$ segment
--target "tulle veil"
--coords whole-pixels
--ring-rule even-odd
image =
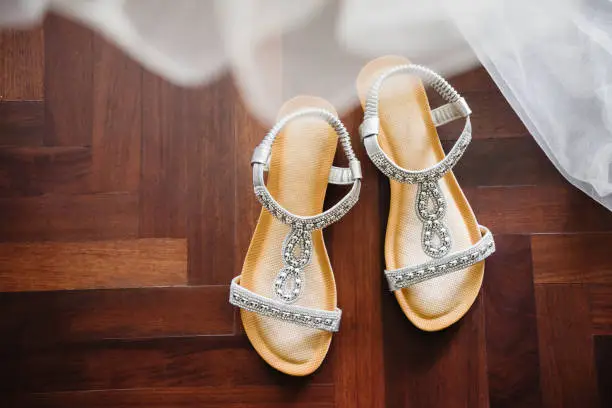
[[[612,0],[435,0],[423,1],[401,0],[299,0],[4,0],[0,5],[0,26],[11,27],[37,24],[49,9],[77,20],[103,33],[148,68],[179,84],[190,86],[212,81],[223,71],[232,69],[248,107],[264,121],[272,121],[282,100],[293,95],[307,93],[321,96],[329,100],[341,111],[355,107],[354,78],[365,62],[380,55],[399,54],[447,75],[457,74],[480,63],[486,68],[506,98],[549,158],[568,180],[612,211]],[[279,91],[279,75],[283,76]]]

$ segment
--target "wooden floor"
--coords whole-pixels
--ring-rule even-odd
[[[474,141],[455,171],[482,224],[495,232],[498,252],[487,261],[485,283],[476,304],[460,323],[440,333],[425,334],[410,325],[383,283],[382,239],[389,193],[387,183],[367,159],[356,136],[361,114],[358,110],[343,118],[352,135],[366,174],[361,200],[351,213],[325,231],[338,286],[343,323],[324,366],[310,378],[289,378],[270,369],[255,353],[243,333],[238,315],[226,301],[230,279],[239,272],[259,208],[252,192],[249,157],[266,130],[248,114],[229,75],[203,89],[181,90],[147,71],[95,34],[54,16],[44,22],[44,30],[0,33],[0,324],[0,407],[347,407],[580,407],[612,407],[612,214],[571,186],[556,172],[482,68],[451,80],[473,107]],[[456,127],[443,130],[447,147],[458,134]]]

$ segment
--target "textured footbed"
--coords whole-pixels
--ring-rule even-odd
[[[390,158],[401,167],[412,170],[418,170],[431,166],[443,159],[444,153],[431,116],[431,112],[423,84],[418,77],[408,74],[396,74],[383,81],[379,99],[380,131],[378,136],[381,147]],[[461,318],[473,304],[481,287],[484,271],[484,261],[463,270],[441,276],[394,292],[401,309],[411,322],[424,331],[436,331],[446,328]],[[385,242],[385,259],[387,269],[396,269],[430,260],[421,247],[422,223],[415,212],[416,184],[403,184],[390,179],[390,207]],[[468,248],[477,242],[481,236],[474,214],[451,171],[444,176],[439,184],[448,204],[444,221],[452,234],[453,242],[452,252]],[[357,86],[363,108],[368,90],[377,77],[391,67],[410,63],[403,57],[389,56],[374,60],[363,68],[357,80]]]
[[[327,181],[337,147],[338,136],[323,118],[304,117],[289,122],[280,132],[272,147],[270,170],[267,177],[267,186],[272,196],[289,211],[298,215],[315,215],[322,212],[327,186]],[[333,333],[300,326],[247,311],[241,310],[242,322],[247,335],[256,350],[266,362],[276,369],[289,375],[302,376],[310,374],[321,365],[329,348]],[[283,266],[281,252],[283,242],[290,228],[270,215],[266,210],[262,210],[242,270],[241,285],[254,292],[273,299],[273,283],[278,273]],[[311,262],[305,267],[304,274],[305,282],[301,296],[294,304],[302,306],[333,311],[337,302],[335,282],[321,231],[316,229],[312,234],[313,244],[313,254]],[[279,118],[302,108],[322,108],[336,114],[332,106],[320,98],[301,96],[286,102],[279,112]]]

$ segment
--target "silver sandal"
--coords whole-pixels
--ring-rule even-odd
[[[495,251],[493,236],[487,228],[478,225],[466,199],[462,193],[452,172],[452,168],[461,158],[471,139],[470,109],[467,103],[447,81],[426,67],[412,64],[384,68],[370,87],[365,100],[364,117],[360,132],[367,154],[378,169],[396,184],[392,190],[390,211],[385,253],[388,268],[384,272],[390,288],[395,294],[406,316],[421,329],[429,331],[440,330],[460,319],[474,302],[481,284],[485,259]],[[391,150],[388,155],[381,147],[379,140],[382,120],[379,116],[379,101],[384,80],[402,75],[406,76],[395,79],[397,85],[409,88],[409,94],[399,97],[389,89],[387,103],[398,101],[414,108],[412,121],[423,121],[423,125],[413,127],[414,133],[400,132],[384,134],[385,140]],[[463,131],[448,154],[444,155],[435,128],[459,118],[465,118],[466,122]],[[430,112],[420,80],[414,86],[414,77],[405,74],[419,76],[445,99],[446,104]],[[443,305],[425,305],[430,299],[443,298],[443,290],[465,299],[446,299]],[[417,228],[421,230],[420,243],[411,243],[408,232]],[[421,170],[409,170],[397,164],[391,156],[402,161],[403,166],[424,165]],[[447,215],[452,204],[453,229],[459,230],[456,235],[448,225]],[[389,133],[399,121],[396,116],[395,121],[384,123]],[[412,143],[411,149],[405,149],[406,143]],[[404,118],[405,126],[411,125]],[[464,270],[462,275],[453,274]],[[414,112],[419,108],[420,116]],[[407,196],[411,202],[406,204]]]
[[[342,218],[357,203],[361,185],[361,168],[352,148],[349,134],[339,119],[333,114],[323,109],[312,108],[299,110],[284,117],[268,132],[260,144],[256,147],[251,160],[255,195],[264,208],[252,241],[242,274],[231,281],[229,302],[242,309],[243,324],[251,342],[262,357],[275,368],[292,375],[306,375],[314,371],[321,363],[328,348],[318,361],[313,361],[308,364],[291,364],[286,357],[274,355],[274,347],[270,347],[259,333],[275,321],[329,333],[329,340],[332,333],[339,330],[342,312],[337,306],[327,310],[308,306],[312,301],[308,295],[310,274],[324,273],[329,263],[327,256],[316,256],[315,251],[325,249],[320,230]],[[271,166],[271,155],[275,138],[289,122],[308,117],[323,118],[333,129],[338,136],[345,154],[349,161],[349,168],[331,166],[327,179],[328,183],[352,186],[349,192],[335,205],[322,213],[310,216],[297,215],[289,211],[272,196],[264,181],[264,174]],[[258,234],[267,234],[263,227],[259,230],[259,225],[265,223],[287,230],[284,239],[279,239],[270,244],[272,253],[278,251],[277,266],[268,271],[269,260],[257,262],[260,255],[252,243],[262,239]],[[247,274],[251,274],[249,287],[242,285]],[[334,279],[329,266],[329,275],[318,279]],[[288,144],[293,137],[299,135],[285,135]],[[293,138],[294,143],[298,145],[305,142]],[[332,297],[335,303],[335,285],[330,284],[334,292]],[[268,279],[266,284],[260,279]],[[313,266],[315,256],[317,264]],[[318,128],[317,132],[324,132]],[[263,267],[257,268],[255,264]]]

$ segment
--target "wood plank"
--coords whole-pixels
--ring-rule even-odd
[[[236,224],[241,226],[235,230],[234,241],[235,254],[232,272],[235,276],[241,272],[245,257],[262,207],[253,194],[252,171],[250,160],[253,150],[262,139],[268,129],[251,114],[243,101],[239,100],[235,103],[234,114],[234,120],[236,125],[235,140],[235,146],[243,146],[239,149],[235,149],[235,194],[234,215]],[[239,309],[235,310],[235,333],[244,334]]]
[[[529,132],[498,89],[484,92],[480,91],[473,92],[469,91],[460,93],[467,100],[473,112],[470,117],[473,131],[473,137],[477,139],[500,138],[530,137]],[[459,137],[460,132],[453,137],[455,138]],[[457,121],[459,125],[462,121]]]
[[[469,91],[478,91],[485,92],[498,90],[497,86],[485,68],[480,66],[452,76],[448,80],[453,86],[456,89],[461,93]]]
[[[302,387],[314,384],[330,384],[316,373],[306,378],[289,377],[268,366],[257,354],[244,336],[198,336],[137,340],[106,340],[92,343],[70,344],[22,351],[18,349],[0,350],[0,356],[3,362],[3,369],[0,373],[0,392],[22,393],[147,388],[248,386],[265,385]]]
[[[194,160],[192,152],[197,151],[199,135],[191,129],[184,129],[182,124],[188,115],[189,104],[181,90],[152,74],[144,71],[142,89],[142,162],[140,186],[140,237],[185,237],[187,217],[187,181],[188,165]]]
[[[132,193],[109,193],[105,194],[65,196],[59,195],[48,195],[37,197],[22,197],[0,198],[0,241],[52,241],[93,240],[136,237],[138,230],[138,196]]]
[[[530,238],[526,236],[504,236],[496,235],[496,253],[486,260],[486,265],[483,292],[486,313],[485,320],[487,365],[490,405],[497,408],[510,407],[537,407],[542,405],[539,376],[538,338],[532,272]]]
[[[612,234],[570,234],[566,235],[536,235],[532,237],[534,272],[535,283],[612,283],[612,265],[610,261],[610,248],[612,248]]]
[[[105,390],[93,392],[83,391],[55,393],[46,393],[12,396],[8,397],[8,408],[16,408],[20,407],[35,408],[82,407],[95,408],[139,408],[143,407],[154,408],[187,407],[226,408],[243,408],[247,406],[255,408],[331,408],[335,406],[333,402],[334,386],[325,384],[304,386],[300,384],[286,385],[282,387],[274,386],[252,386],[188,387],[121,390]]]
[[[44,146],[40,147],[22,147],[0,148],[0,197],[17,196],[35,196],[50,193],[76,193],[87,191],[88,176],[90,172],[91,162],[90,148],[84,147],[49,147]]]
[[[141,120],[142,102],[141,98],[142,68],[115,47],[96,35],[93,41],[93,109],[92,168],[91,187],[93,192],[120,191],[136,191],[139,185],[140,170]]]
[[[382,311],[379,296],[383,291],[380,277],[381,261],[380,221],[378,217],[378,170],[368,161],[363,163],[364,175],[360,200],[340,222],[333,224],[324,230],[324,234],[338,289],[338,306],[343,309],[342,328],[335,336],[328,362],[333,363],[334,383],[336,387],[336,407],[387,407],[385,399]],[[347,188],[329,186],[326,201],[327,208],[334,204],[347,192]],[[341,118],[348,129],[356,129],[362,118],[362,112],[357,109]],[[358,138],[358,133],[353,132],[352,142],[358,156],[366,154]],[[336,165],[347,166],[347,162],[340,146],[336,155]],[[354,237],[360,237],[357,243]]]
[[[44,43],[43,31],[39,28],[33,28],[28,30],[4,29],[0,32],[0,69],[0,100],[41,100],[43,97]]]
[[[385,337],[385,370],[387,405],[388,407],[489,407],[488,383],[486,364],[486,348],[483,294],[478,297],[470,310],[460,321],[443,331],[432,333],[420,331],[409,322],[399,307],[394,296],[387,294],[383,299],[383,313]]]
[[[233,78],[228,75],[218,81],[190,96],[190,100],[196,111],[192,121],[184,124],[194,130],[188,133],[199,139],[199,148],[195,153],[194,161],[190,162],[189,181],[189,216],[188,231],[190,256],[189,263],[189,279],[191,284],[226,284],[238,273],[233,268],[237,254],[234,246],[236,229],[241,226],[236,223],[235,203],[236,195],[236,173],[235,150],[242,148],[235,145],[235,124],[233,114],[239,96],[233,84]]]
[[[589,232],[612,231],[612,213],[572,186],[530,186],[465,188],[464,191],[481,224],[488,226],[495,234],[553,233],[568,232]]]
[[[190,284],[227,284],[234,274],[234,218],[235,186],[234,125],[232,114],[237,96],[234,92],[231,77],[226,77],[202,89],[189,90],[177,88],[150,74],[144,74],[143,124],[143,163],[141,185],[141,197],[140,236],[188,237],[190,258],[189,262]]]
[[[593,328],[594,334],[607,335],[612,334],[612,286],[605,284],[607,285],[588,285],[591,321]]]
[[[235,232],[235,256],[233,268],[233,274],[238,275],[242,269],[243,263],[262,207],[255,197],[253,190],[252,168],[250,164],[251,156],[255,148],[261,141],[269,129],[254,117],[242,101],[238,100],[235,105],[234,112],[235,130],[235,146],[241,146],[235,149],[235,201],[235,220],[238,227]]]
[[[78,242],[12,243],[0,244],[0,291],[5,292],[62,290],[101,288],[121,288],[186,284],[187,262],[187,245],[184,239],[140,239],[135,240]]]
[[[597,372],[599,393],[600,397],[601,407],[608,407],[612,406],[612,336],[603,336],[599,335],[594,337],[594,341],[595,359]]]
[[[38,146],[42,144],[44,129],[44,101],[9,101],[0,99],[0,146]]]
[[[589,313],[588,296],[583,285],[556,285],[536,284],[535,289],[538,322],[540,369],[540,377],[544,407],[599,407],[596,376],[593,360],[593,346]]]
[[[93,35],[91,31],[76,23],[50,13],[44,21],[45,43],[45,65],[44,88],[46,131],[44,137],[45,145],[56,146],[87,146],[91,144],[92,122],[93,89],[92,44]]]
[[[537,144],[530,136],[523,138],[477,139],[471,142],[462,159],[453,170],[462,187],[487,186],[566,186],[567,182],[556,169]],[[453,145],[455,141],[443,141],[443,148],[448,152]]]
[[[0,345],[3,349],[16,348],[23,349],[49,346],[58,343],[69,343],[100,340],[112,338],[119,339],[231,334],[233,330],[233,311],[227,300],[228,287],[215,286],[211,287],[185,287],[101,290],[5,293],[0,293],[0,333],[11,333],[0,338]]]

